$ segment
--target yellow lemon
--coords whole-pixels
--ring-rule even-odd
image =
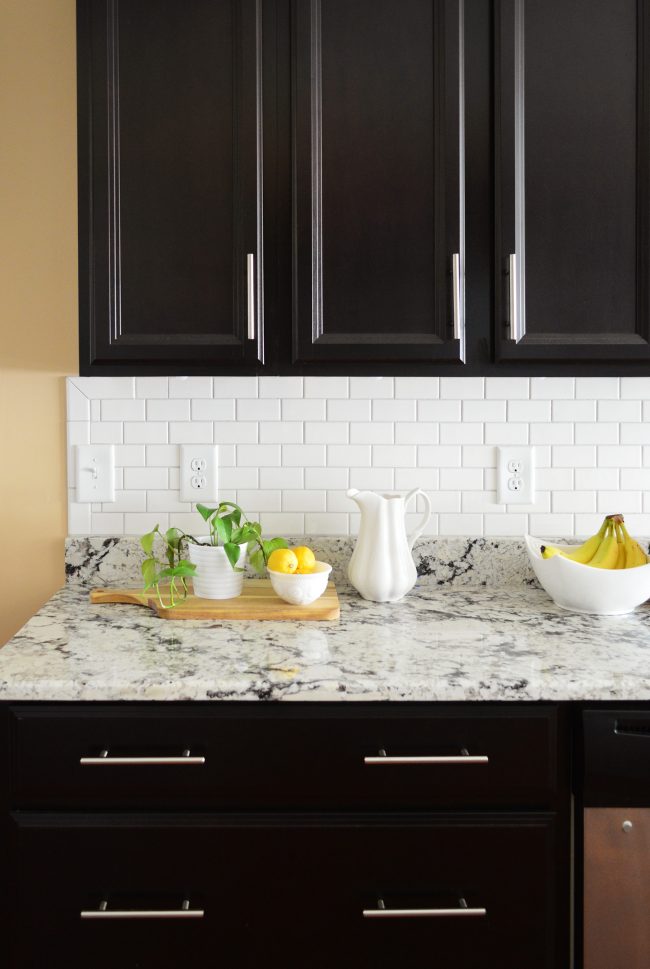
[[[298,568],[298,559],[295,553],[289,549],[284,548],[274,550],[269,557],[267,564],[268,568],[273,571],[287,574],[291,574],[296,572]]]
[[[303,546],[292,549],[298,561],[298,565],[297,572],[301,574],[307,574],[313,572],[314,567],[316,560],[314,553],[309,547]]]

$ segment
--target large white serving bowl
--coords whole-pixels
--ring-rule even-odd
[[[543,544],[550,544],[565,551],[577,547],[549,542],[526,535],[525,539],[531,565],[540,583],[557,605],[574,612],[601,615],[618,615],[630,612],[650,598],[650,563],[630,569],[612,570],[595,568],[572,561],[561,556],[554,556],[548,559],[542,558],[540,549]]]
[[[326,590],[332,566],[324,562],[316,561],[314,565],[314,571],[310,573],[300,574],[282,573],[268,569],[271,584],[277,595],[285,601],[297,605],[308,605],[320,597]]]

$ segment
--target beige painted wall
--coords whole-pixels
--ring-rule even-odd
[[[7,557],[1,565],[0,640],[1,645],[63,581],[63,543],[66,532],[65,412],[64,375],[77,372],[76,207],[75,0],[0,0],[0,524],[3,551]]]

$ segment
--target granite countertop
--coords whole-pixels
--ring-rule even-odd
[[[143,607],[89,604],[87,586],[70,584],[52,598],[0,652],[0,700],[417,700],[421,701],[524,700],[650,700],[650,608],[646,606],[627,616],[602,618],[569,614],[556,607],[542,590],[526,583],[509,588],[471,587],[437,582],[423,574],[415,590],[400,603],[383,605],[366,602],[349,590],[341,592],[341,620],[332,622],[208,622],[160,620]]]

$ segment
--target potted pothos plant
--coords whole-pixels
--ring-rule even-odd
[[[241,595],[246,564],[247,560],[259,574],[263,574],[268,558],[275,549],[288,547],[286,540],[278,537],[268,540],[262,540],[260,523],[249,520],[241,508],[232,501],[223,501],[215,509],[198,503],[197,511],[208,525],[208,535],[197,538],[175,527],[161,531],[158,525],[139,540],[146,556],[141,568],[146,590],[153,588],[163,608],[170,608],[187,598],[189,590],[187,579],[192,578],[194,594],[203,598],[226,599]],[[166,592],[169,598],[167,603],[163,597]]]

